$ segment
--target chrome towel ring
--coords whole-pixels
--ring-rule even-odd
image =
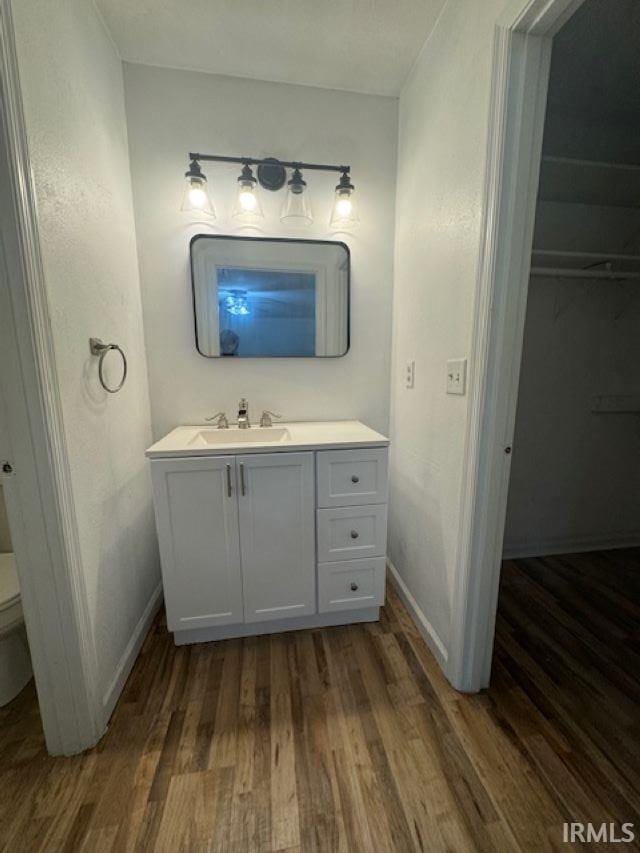
[[[128,366],[126,357],[124,352],[119,345],[112,343],[103,343],[100,339],[91,337],[89,341],[90,345],[90,350],[93,355],[99,356],[98,373],[100,382],[105,391],[112,394],[118,392],[123,386],[127,378]],[[106,354],[112,350],[116,350],[120,354],[123,364],[123,373],[120,383],[114,388],[108,386],[105,381],[103,371],[103,365]]]

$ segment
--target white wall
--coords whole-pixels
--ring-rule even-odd
[[[463,461],[468,398],[445,395],[446,359],[469,355],[480,240],[480,228],[489,104],[493,29],[504,0],[449,0],[403,91],[400,100],[392,376],[390,557],[445,652],[448,646],[460,527]],[[405,390],[403,383],[404,364],[416,359],[415,389]]]
[[[22,0],[14,5],[20,70],[30,151],[37,190],[40,230],[81,553],[98,656],[98,684],[107,704],[113,700],[126,647],[160,580],[148,472],[143,450],[151,441],[148,390],[128,156],[121,63],[91,3],[80,0]],[[89,355],[88,340],[91,335],[122,344],[129,360],[130,372],[124,391],[111,397],[98,387],[96,359]]]
[[[639,415],[592,413],[593,395],[636,394],[640,400],[640,297],[637,284],[532,277],[529,292],[505,539],[505,553],[511,556],[640,542],[640,468],[636,463],[640,449]]]
[[[11,537],[9,527],[4,495],[2,487],[0,485],[0,552],[10,552],[12,549]]]
[[[397,99],[125,64],[125,84],[131,163],[146,332],[153,428],[156,439],[180,423],[201,422],[204,417],[223,408],[235,420],[240,396],[248,397],[254,419],[264,407],[283,413],[286,419],[358,418],[382,432],[388,429],[395,172],[397,129]],[[315,217],[312,228],[289,230],[278,221],[284,193],[262,193],[265,216],[264,230],[243,229],[249,235],[290,236],[346,240],[352,251],[352,347],[346,357],[335,359],[287,359],[209,360],[196,353],[187,244],[194,233],[241,233],[229,219],[239,167],[206,164],[205,170],[219,215],[214,227],[193,225],[189,216],[179,211],[189,150],[234,155],[278,156],[283,159],[352,164],[352,177],[357,188],[361,223],[355,236],[332,235],[328,227],[336,175],[319,173],[306,174]]]

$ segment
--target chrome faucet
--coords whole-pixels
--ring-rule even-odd
[[[248,407],[249,406],[248,401],[244,398],[242,398],[239,403],[238,418],[238,427],[241,429],[247,429],[251,427],[249,416]]]

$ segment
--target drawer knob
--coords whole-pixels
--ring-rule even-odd
[[[351,530],[350,535],[352,539],[356,539],[360,536],[359,535],[358,531],[354,530]]]
[[[351,476],[351,479],[352,483],[358,483],[360,478],[359,477],[359,476],[354,474],[354,475]]]
[[[351,582],[350,587],[351,591],[357,591],[358,589],[358,584],[354,582]]]

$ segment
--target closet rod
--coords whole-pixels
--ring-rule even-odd
[[[590,269],[557,268],[539,267],[532,267],[530,271],[531,275],[542,277],[595,279],[616,280],[640,280],[640,272],[596,270]]]

